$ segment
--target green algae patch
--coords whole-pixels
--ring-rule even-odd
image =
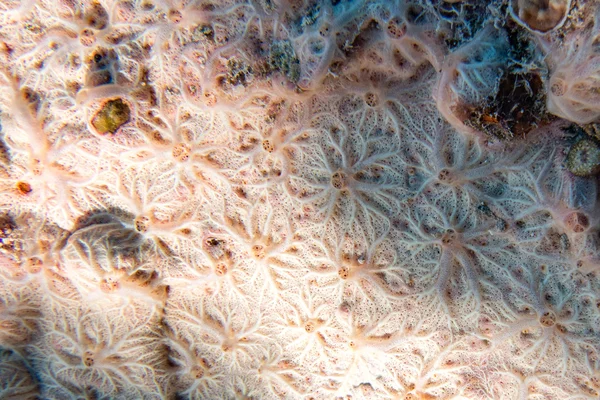
[[[268,60],[268,65],[270,70],[279,72],[286,76],[292,83],[296,83],[299,79],[301,74],[300,67],[300,61],[296,56],[295,51],[290,41],[280,41],[272,43]]]
[[[106,102],[93,118],[91,122],[92,126],[101,134],[109,133],[113,134],[123,125],[130,121],[130,107],[120,98],[118,99],[110,100]]]

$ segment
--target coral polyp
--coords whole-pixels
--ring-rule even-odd
[[[440,399],[593,399],[600,394],[600,166],[599,1],[574,0],[256,0],[90,1],[8,0],[0,3],[0,398],[37,399]]]
[[[574,144],[569,151],[567,158],[567,167],[574,175],[581,176],[588,176],[593,175],[600,171],[600,146],[594,141],[590,139],[583,139]]]

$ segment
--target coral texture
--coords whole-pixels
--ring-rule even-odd
[[[600,207],[598,185],[600,154],[596,124],[600,122],[596,1],[302,0],[89,0],[0,1],[0,399],[597,399],[600,394]]]

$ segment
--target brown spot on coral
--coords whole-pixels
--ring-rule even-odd
[[[368,106],[372,107],[376,107],[379,103],[379,99],[376,93],[368,92],[365,96],[365,101]]]
[[[28,103],[29,109],[33,115],[37,115],[40,108],[41,102],[40,95],[28,87],[21,88],[21,94],[24,100]]]
[[[191,147],[188,145],[184,143],[179,143],[174,146],[172,150],[172,156],[177,160],[183,162],[188,160],[191,153]]]
[[[589,226],[589,219],[584,213],[580,212],[574,212],[570,214],[565,218],[565,225],[572,231],[576,233],[581,233],[585,231]]]
[[[100,286],[101,290],[107,293],[109,293],[118,290],[120,286],[119,282],[115,278],[109,277],[107,277],[101,281]]]
[[[346,186],[346,182],[347,178],[345,173],[341,171],[337,171],[332,175],[331,180],[331,184],[335,189],[340,190],[344,188]]]
[[[29,273],[34,274],[39,273],[41,270],[43,266],[43,261],[38,257],[30,257],[25,263],[25,268]]]
[[[19,193],[24,195],[30,193],[32,190],[32,188],[30,184],[26,182],[20,181],[16,183],[16,188]]]
[[[539,320],[541,325],[545,327],[550,327],[555,325],[556,319],[555,314],[549,311],[547,312],[546,312],[541,316]]]
[[[208,237],[205,242],[207,246],[214,247],[219,246],[221,243],[221,241],[213,237]]]
[[[558,324],[557,323],[556,327],[558,331],[562,334],[566,334],[568,331],[568,330],[564,325]]]
[[[215,274],[218,276],[224,276],[228,271],[227,265],[224,263],[220,263],[215,266]]]
[[[149,222],[149,218],[142,216],[135,218],[134,224],[135,230],[138,232],[143,233],[147,231]]]
[[[348,267],[341,267],[338,271],[338,276],[339,274],[340,278],[344,280],[348,278],[350,273],[350,271]]]
[[[115,51],[111,49],[101,48],[97,48],[88,58],[86,62],[89,68],[85,83],[86,86],[95,87],[113,83],[116,81],[116,76],[115,67],[118,60],[118,57]]]
[[[306,323],[304,327],[306,332],[309,333],[313,332],[315,329],[315,324],[311,321],[310,321]]]
[[[251,252],[254,257],[258,259],[261,259],[265,257],[266,253],[265,247],[263,245],[257,244],[258,245],[253,245],[252,248]]]
[[[447,246],[451,245],[456,242],[457,238],[457,233],[452,229],[448,229],[442,236],[441,240],[443,244],[443,245]]]
[[[263,139],[262,145],[264,150],[270,153],[274,151],[275,148],[273,143],[271,140],[267,139],[265,139],[264,141]]]
[[[90,29],[86,28],[81,31],[79,36],[80,42],[83,46],[88,47],[92,46],[95,43],[96,39],[95,35],[92,29]]]
[[[83,356],[82,359],[83,364],[87,367],[90,367],[94,365],[94,354],[90,351],[86,351]]]
[[[129,106],[121,98],[107,101],[95,115],[92,119],[91,123],[98,133],[103,134],[109,133],[114,134],[120,127],[129,122],[131,110]]]
[[[174,23],[176,24],[182,21],[183,17],[181,12],[177,10],[170,10],[168,16],[169,20]]]
[[[107,12],[102,5],[98,2],[93,2],[90,7],[87,11],[84,16],[84,22],[91,28],[100,30],[104,29],[108,26],[109,20],[109,16]]]
[[[201,366],[197,365],[195,366],[193,366],[190,371],[190,375],[195,379],[199,379],[203,377],[204,375],[204,370]]]
[[[407,28],[405,22],[400,20],[397,16],[389,21],[387,27],[387,34],[394,38],[399,38],[403,37],[406,33]]]

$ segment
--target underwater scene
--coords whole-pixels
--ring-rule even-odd
[[[0,400],[213,400],[222,399],[373,400],[579,400],[600,399],[600,0],[0,0]]]

